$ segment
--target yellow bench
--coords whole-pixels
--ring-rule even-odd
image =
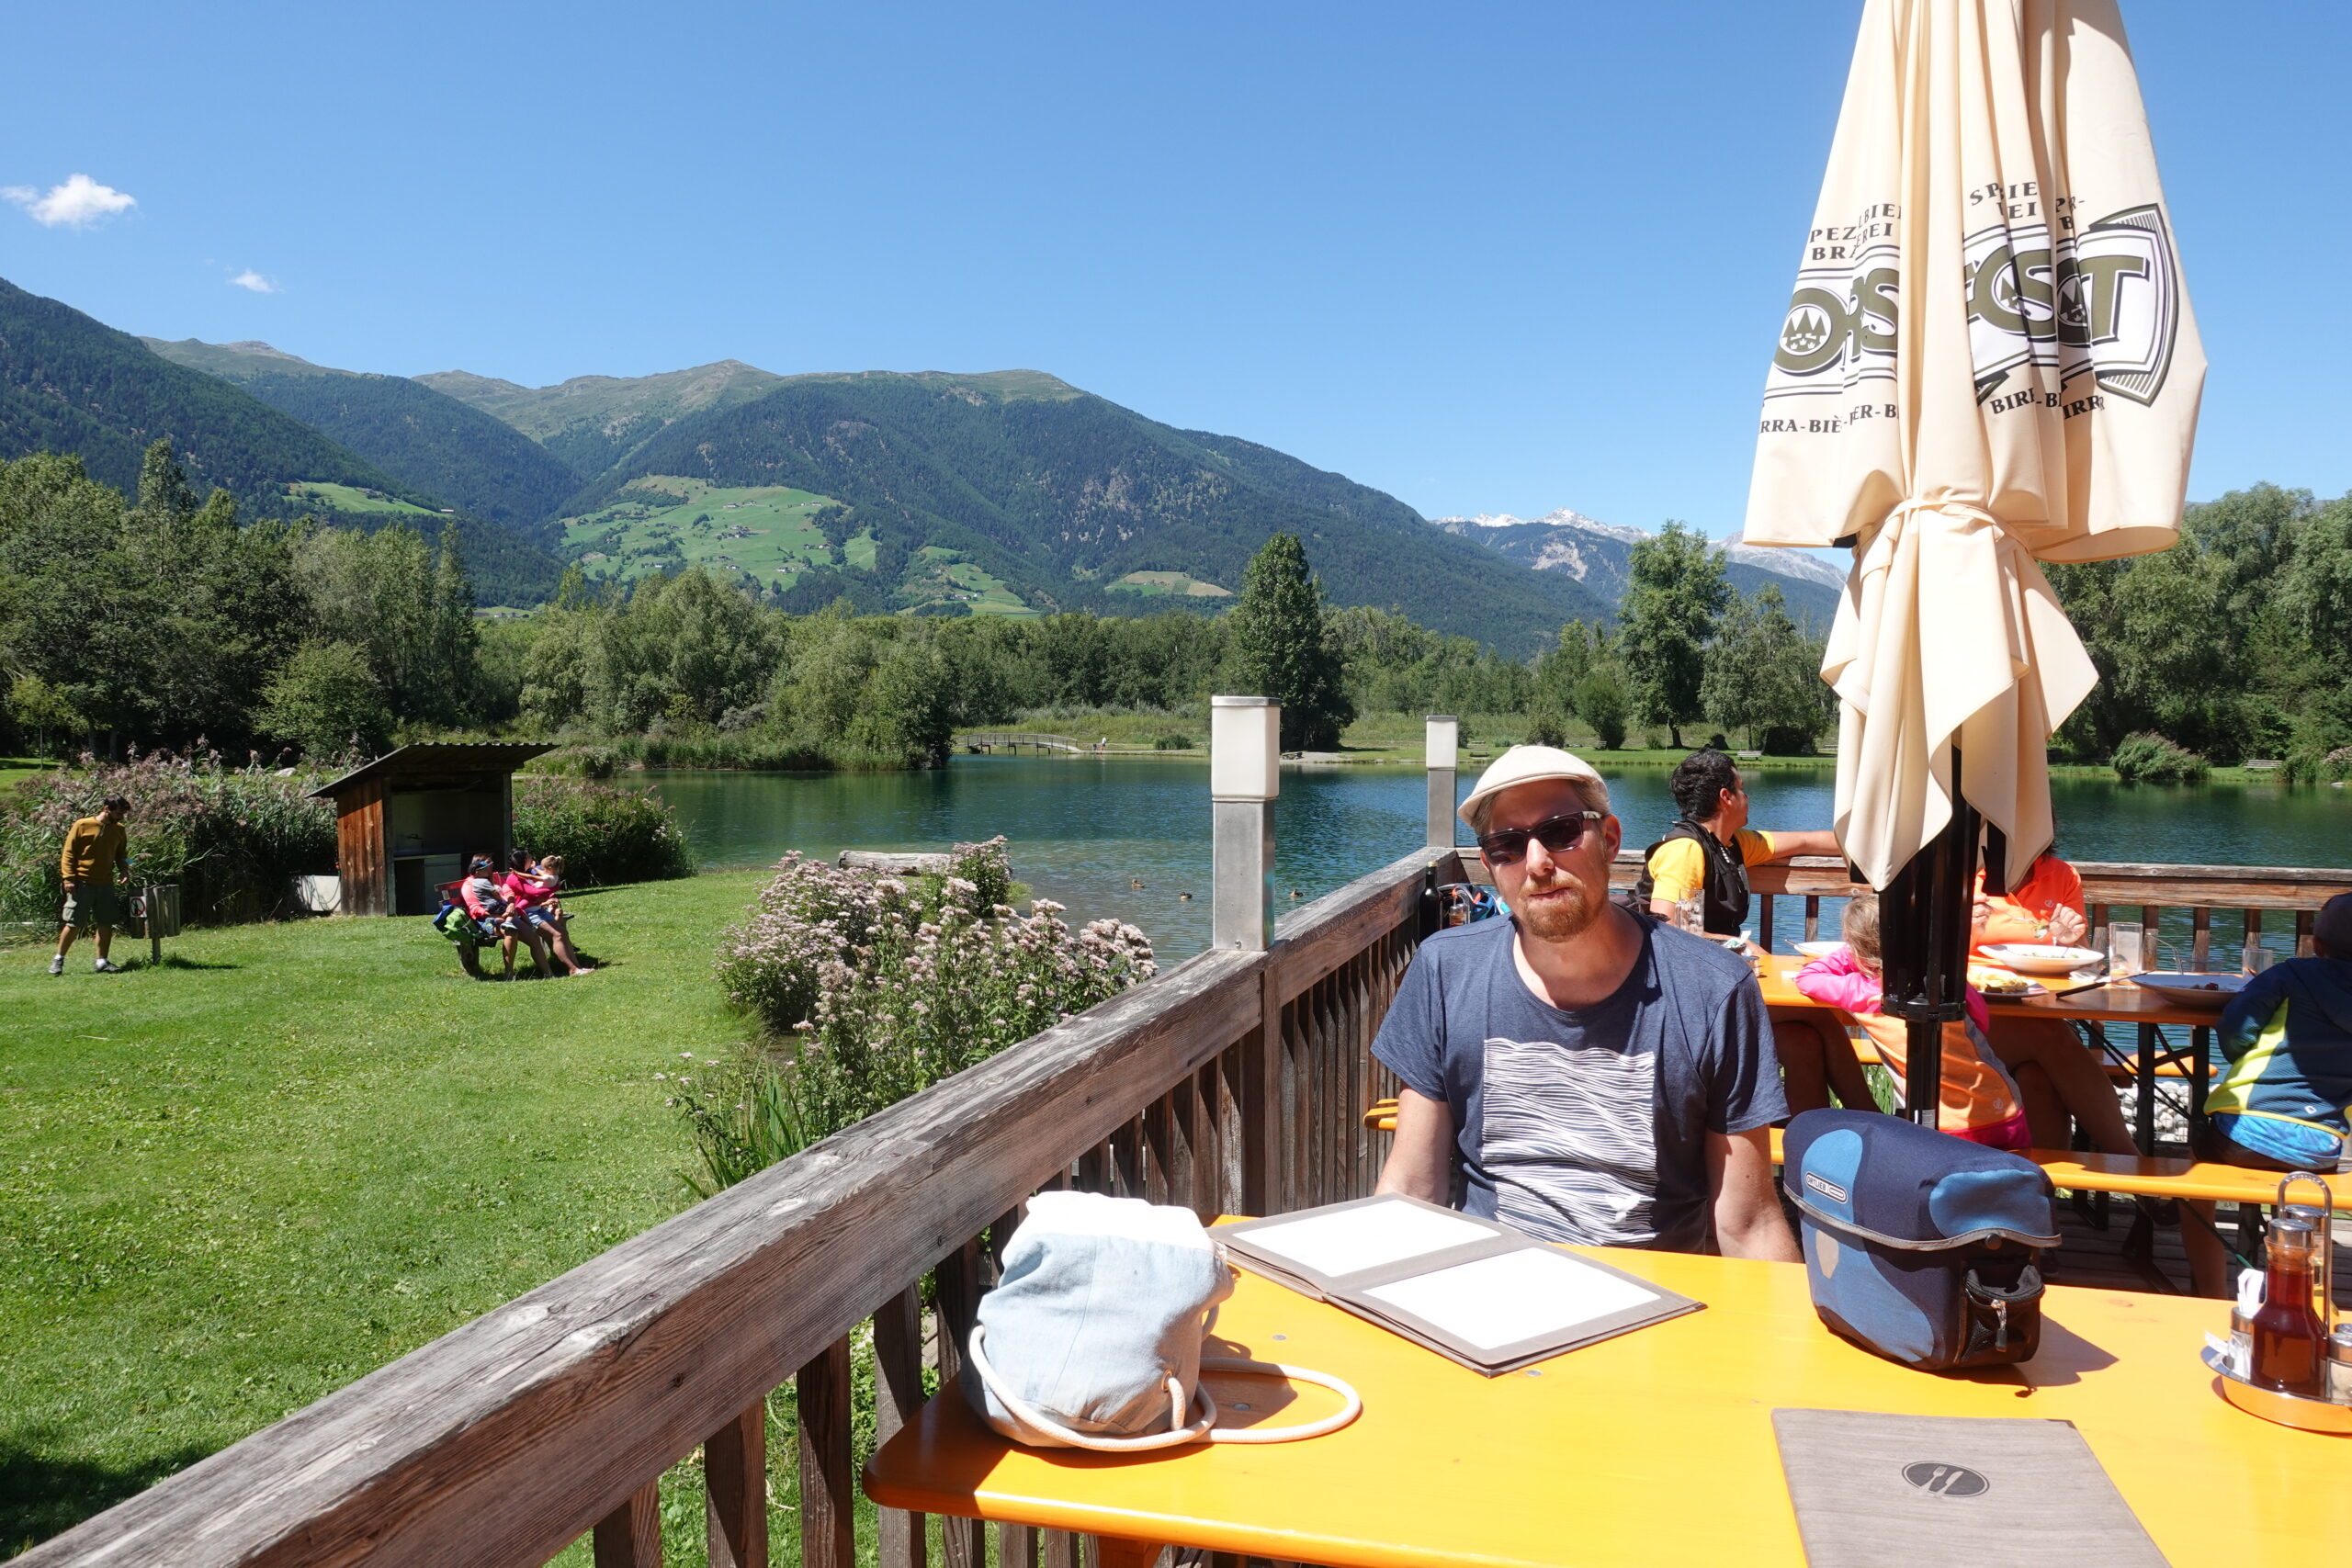
[[[2166,1199],[2187,1199],[2258,1204],[2275,1204],[2279,1174],[2211,1162],[2154,1156],[2125,1156],[2086,1152],[2030,1149],[2020,1152],[2049,1173],[2054,1186],[2063,1190],[2100,1191]],[[1397,1102],[1389,1098],[1374,1103],[1363,1114],[1363,1124],[1374,1131],[1395,1132]],[[2337,1210],[2352,1213],[2352,1182],[2331,1182]],[[1782,1163],[1782,1129],[1770,1130],[1771,1158],[1776,1167]],[[2307,1201],[2312,1190],[2307,1184],[2297,1188],[2297,1201]]]

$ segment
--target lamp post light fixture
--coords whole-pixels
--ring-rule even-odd
[[[1272,941],[1273,803],[1279,793],[1281,705],[1263,696],[1221,695],[1212,697],[1210,746],[1214,861],[1212,942],[1215,948],[1265,952]]]

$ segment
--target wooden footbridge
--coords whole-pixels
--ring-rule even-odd
[[[1073,738],[1058,735],[1030,732],[974,732],[960,736],[957,742],[969,750],[990,752],[1001,750],[1017,753],[1024,748],[1042,752],[1051,751],[1083,755],[1094,749]]]

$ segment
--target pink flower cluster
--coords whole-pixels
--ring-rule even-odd
[[[945,876],[901,878],[833,868],[796,855],[786,858],[745,924],[727,933],[717,964],[731,999],[757,1012],[775,1032],[797,1036],[794,1073],[798,1101],[822,1136],[1150,977],[1156,971],[1149,940],[1134,925],[1102,919],[1073,932],[1052,900],[1035,900],[1025,918],[1009,905],[1011,876],[1001,840],[956,848]]]

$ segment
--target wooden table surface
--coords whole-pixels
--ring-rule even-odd
[[[2010,1013],[2050,1015],[2071,1021],[2141,1023],[2211,1028],[2219,1022],[2221,1009],[2205,1010],[2181,1004],[2120,981],[2060,997],[2048,996],[2013,999],[1986,996],[1995,1020]],[[1795,989],[1792,978],[1806,960],[1797,956],[1774,954],[1766,957],[1758,981],[1769,1007],[1829,1009]]]
[[[2299,1568],[2337,1560],[2352,1532],[2352,1441],[2270,1426],[2223,1403],[2198,1358],[2204,1332],[2226,1327],[2224,1303],[2058,1287],[2047,1292],[2041,1351],[2031,1363],[1960,1377],[1916,1373],[1847,1345],[1818,1324],[1801,1266],[1616,1249],[1600,1257],[1708,1304],[1706,1310],[1489,1380],[1338,1310],[1244,1272],[1216,1326],[1236,1353],[1330,1371],[1354,1382],[1366,1404],[1362,1418],[1339,1433],[1291,1445],[1195,1447],[1135,1457],[1020,1449],[993,1434],[952,1388],[934,1400],[868,1464],[865,1491],[888,1506],[1348,1567],[1458,1563],[1659,1568],[1674,1563],[1802,1568],[1805,1561],[1770,1420],[1775,1407],[1818,1407],[1929,1415],[2054,1418],[2074,1421],[2173,1567]],[[1285,1387],[1266,1379],[1210,1377],[1228,1421],[1295,1420],[1332,1408],[1322,1391],[1301,1387],[1289,1409],[1272,1409]]]

